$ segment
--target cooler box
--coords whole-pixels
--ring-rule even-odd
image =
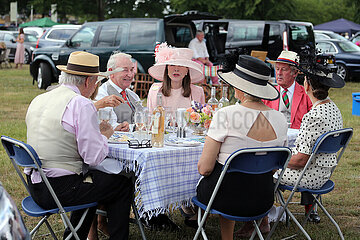
[[[353,101],[352,109],[352,113],[353,115],[357,115],[360,116],[360,92],[356,92],[358,93],[352,93]]]

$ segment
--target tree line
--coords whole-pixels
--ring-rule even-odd
[[[257,0],[199,0],[195,1],[189,0],[79,0],[75,1],[71,0],[18,0],[18,11],[25,21],[29,18],[31,6],[33,6],[34,14],[40,14],[44,17],[49,15],[52,4],[57,4],[57,11],[59,22],[66,23],[70,15],[76,17],[80,24],[86,21],[99,21],[111,18],[150,17],[156,17],[160,18],[167,14],[178,13],[182,13],[189,10],[197,10],[203,12],[208,12],[229,19],[275,20],[281,20],[306,21],[311,22],[315,25],[340,18],[344,18],[360,24],[360,0]],[[1,15],[8,14],[11,0],[0,0],[1,9],[0,10]]]

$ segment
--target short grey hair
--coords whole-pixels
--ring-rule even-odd
[[[116,64],[117,60],[123,58],[127,58],[131,61],[132,56],[128,54],[120,52],[114,52],[110,57],[107,64],[107,71],[110,67],[113,71],[116,67]]]
[[[60,76],[59,77],[59,84],[69,84],[79,86],[81,86],[85,81],[88,76],[76,75],[67,73],[62,71]]]
[[[196,33],[196,35],[203,34],[204,34],[204,31],[200,30],[197,30]]]

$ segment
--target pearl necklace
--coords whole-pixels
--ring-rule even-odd
[[[326,98],[325,99],[316,101],[313,105],[313,108],[320,104],[320,103],[324,102],[328,100],[330,100],[330,98],[328,97]]]

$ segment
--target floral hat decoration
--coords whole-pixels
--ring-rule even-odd
[[[162,81],[164,80],[164,75],[165,69],[167,65],[171,65],[187,67],[189,70],[190,78],[192,83],[196,83],[201,81],[204,79],[204,75],[202,67],[198,62],[192,61],[193,51],[188,48],[177,48],[169,46],[165,43],[158,44],[155,48],[155,64],[151,67],[150,67],[148,71],[151,76],[156,79]]]

